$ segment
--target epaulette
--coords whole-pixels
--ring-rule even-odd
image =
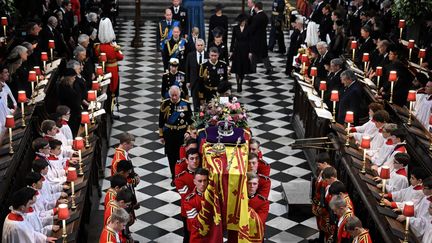
[[[180,38],[183,40],[187,43],[188,43],[188,40],[185,38]]]
[[[178,73],[185,75],[185,73],[181,71],[178,71]]]
[[[100,46],[100,43],[94,43],[94,47]]]
[[[186,170],[183,170],[183,171],[176,175],[175,177],[178,178],[182,175],[186,173]]]
[[[227,64],[226,62],[222,60],[217,60],[222,63]]]
[[[205,61],[200,64],[203,65],[209,62],[210,61],[206,60]]]
[[[268,199],[262,195],[261,194],[257,194],[258,198],[263,199],[261,200],[267,201]]]
[[[188,104],[192,103],[188,100],[182,98],[181,100],[187,102],[185,103],[190,103]]]
[[[175,163],[179,164],[183,163],[186,159],[187,158],[183,158],[176,161],[178,162]]]
[[[262,174],[258,174],[258,176],[264,178],[266,180],[270,180],[270,178],[269,177]]]
[[[163,99],[162,102],[163,103],[171,99],[169,98],[165,98],[167,99]]]
[[[188,201],[190,200],[196,195],[195,192],[193,192],[187,196],[185,200]]]
[[[169,71],[167,71],[163,73],[163,76],[169,74]]]

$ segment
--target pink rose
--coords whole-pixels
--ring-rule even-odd
[[[233,120],[231,116],[228,116],[227,119],[228,121],[232,121]]]
[[[235,105],[236,109],[240,109],[241,107],[240,103],[235,103]]]
[[[243,114],[239,114],[238,117],[241,121],[244,117]]]
[[[204,112],[200,112],[199,115],[200,118],[203,118],[204,116]]]

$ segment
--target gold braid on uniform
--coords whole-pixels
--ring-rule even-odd
[[[161,109],[161,111],[164,115],[164,120],[167,120],[168,116],[169,116],[170,106],[168,106],[162,107],[162,105],[160,111]]]
[[[174,52],[178,49],[179,45],[179,43],[176,43],[171,50],[170,45],[170,44],[171,43],[167,42],[168,52],[169,52],[169,56],[172,56]]]
[[[165,28],[165,30],[163,34],[162,31],[162,25],[163,24],[159,23],[159,29],[161,37],[161,41],[163,38],[164,40],[167,35],[168,28]]]

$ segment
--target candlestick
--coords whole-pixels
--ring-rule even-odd
[[[63,242],[66,242],[67,235],[66,220],[64,219],[62,220],[63,232],[62,236],[63,238]]]
[[[386,186],[386,179],[382,179],[382,197],[380,202],[380,206],[385,206],[384,201],[384,197],[386,189],[385,190]]]
[[[324,90],[321,90],[321,109],[325,108],[324,107]]]
[[[8,128],[9,134],[9,154],[14,154],[13,145],[13,139],[12,128]]]
[[[350,130],[350,123],[348,123],[347,126],[347,136],[345,146],[349,146],[349,142]]]
[[[90,147],[89,141],[88,128],[88,124],[86,123],[84,124],[85,128],[85,147],[88,148]]]
[[[409,103],[409,118],[407,124],[409,126],[411,125],[412,121],[412,111],[413,103],[411,100]]]
[[[81,176],[85,175],[84,174],[82,166],[82,159],[81,150],[78,150],[79,162],[79,170],[78,174]]]
[[[390,98],[390,99],[389,103],[390,102],[391,105],[393,102],[393,96],[394,82],[391,82]]]
[[[72,190],[71,198],[72,202],[71,205],[71,209],[75,210],[77,208],[75,200],[74,181],[72,181],[71,184],[71,192]]]
[[[332,123],[335,123],[336,122],[335,118],[336,112],[336,101],[333,101],[333,106],[332,119]]]
[[[53,48],[50,48],[50,52],[51,62],[50,66],[52,67],[54,59],[53,54]]]

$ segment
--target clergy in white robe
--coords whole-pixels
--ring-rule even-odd
[[[422,237],[422,243],[428,243],[432,242],[432,201],[429,205],[429,217],[425,220],[426,222],[424,230],[424,233]]]

